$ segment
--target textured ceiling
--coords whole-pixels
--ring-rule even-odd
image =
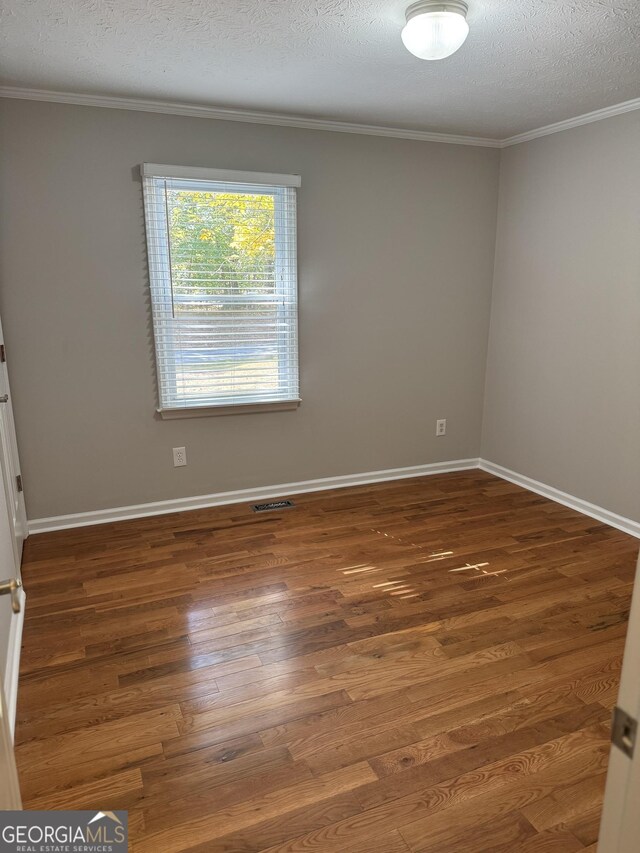
[[[293,114],[309,117],[501,138],[640,96],[640,0],[469,0],[470,37],[458,53],[438,63],[416,60],[404,48],[399,37],[408,0],[64,0],[4,0],[0,9],[0,53],[3,85],[85,93],[148,98]]]

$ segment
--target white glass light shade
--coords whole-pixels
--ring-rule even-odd
[[[407,10],[407,22],[401,34],[404,45],[413,54],[419,58],[427,60],[438,60],[450,56],[462,46],[469,32],[469,26],[466,20],[466,4],[455,2],[432,3],[423,2],[415,4]]]

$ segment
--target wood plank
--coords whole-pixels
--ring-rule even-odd
[[[97,801],[102,802],[107,810],[128,809],[130,805],[136,804],[130,795],[137,793],[142,794],[143,786],[142,774],[139,767],[117,773],[60,791],[52,794],[48,793],[40,797],[30,799],[30,809],[35,810],[63,810],[69,808],[69,803],[73,803],[73,809],[89,809],[94,808]]]
[[[352,790],[376,778],[368,763],[363,762],[290,787],[284,787],[217,812],[202,812],[199,817],[184,823],[176,824],[172,818],[171,825],[159,832],[151,834],[138,844],[139,853],[161,849],[166,852],[183,850],[186,838],[189,844],[210,843],[220,836],[243,829],[262,820],[282,814],[309,803],[313,804],[343,792]]]

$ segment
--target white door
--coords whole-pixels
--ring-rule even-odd
[[[5,490],[0,483],[0,671],[10,729],[13,733],[17,697],[19,662],[25,603],[25,596],[21,586],[19,566],[16,568],[15,539],[10,519],[10,510],[7,504]]]
[[[21,808],[20,795],[13,751],[13,736],[17,697],[19,662],[25,603],[25,596],[21,586],[20,565],[24,540],[27,534],[27,525],[10,391],[2,329],[0,324],[0,677],[0,810]]]
[[[3,686],[9,727],[13,731],[17,694],[19,659],[25,598],[21,586],[20,566],[23,543],[27,533],[27,527],[24,498],[19,477],[20,471],[3,336],[0,323],[0,675]]]
[[[19,573],[23,544],[27,534],[27,521],[20,469],[14,420],[7,368],[6,353],[1,323],[0,324],[0,466],[13,542],[15,572]],[[3,575],[0,569],[0,580]]]
[[[598,853],[636,853],[640,848],[640,775],[640,734],[634,731],[634,722],[640,720],[640,562],[639,558],[626,642],[616,716],[620,726],[615,726],[607,778],[603,815],[600,830]]]
[[[8,712],[3,691],[0,683],[0,811],[17,809],[21,809],[21,798],[13,748],[13,741]]]

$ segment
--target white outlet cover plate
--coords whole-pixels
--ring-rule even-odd
[[[173,449],[173,455],[174,467],[181,467],[187,465],[186,447],[177,447]]]

